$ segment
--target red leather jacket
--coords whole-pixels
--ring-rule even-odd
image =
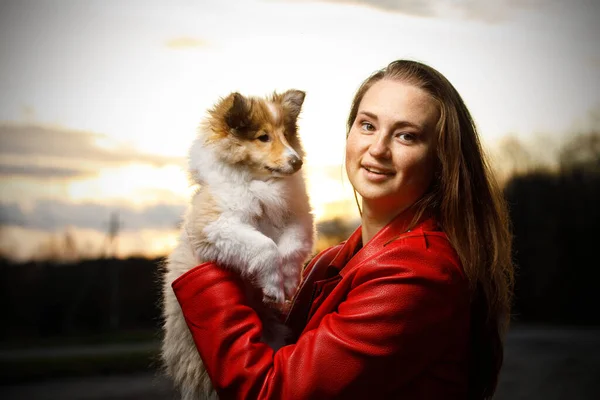
[[[276,352],[261,341],[261,325],[255,312],[246,305],[246,298],[236,274],[210,263],[201,264],[177,279],[172,285],[208,373],[221,399],[365,399],[463,399],[467,397],[470,308],[468,283],[456,253],[433,219],[425,220],[406,233],[409,216],[399,216],[379,232],[360,251],[361,235],[360,228],[345,242],[317,255],[306,268],[305,279],[290,311],[288,321],[298,338]]]

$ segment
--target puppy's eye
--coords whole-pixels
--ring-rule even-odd
[[[259,136],[256,138],[262,142],[269,142],[271,140],[269,136],[270,135],[264,134]]]

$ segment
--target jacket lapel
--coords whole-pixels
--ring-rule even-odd
[[[414,214],[406,211],[398,216],[382,229],[365,245],[356,252],[362,241],[362,231],[360,225],[346,241],[324,252],[304,279],[298,291],[286,320],[286,324],[292,329],[294,342],[302,331],[313,328],[320,321],[311,321],[313,316],[324,302],[329,299],[329,295],[344,278],[365,261],[380,253],[384,247],[393,242],[406,236],[424,236],[423,231],[435,230],[436,224],[432,218],[422,220],[409,232],[407,228],[412,220]],[[319,316],[332,310],[320,310]],[[335,303],[336,308],[339,303]]]

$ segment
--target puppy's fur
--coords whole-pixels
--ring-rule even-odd
[[[285,298],[291,299],[298,284],[301,267],[313,250],[314,224],[301,167],[304,154],[297,132],[297,120],[306,94],[297,90],[290,90],[282,94],[275,93],[267,98],[245,97],[235,92],[219,101],[208,113],[189,152],[189,170],[192,180],[199,185],[185,216],[178,244],[165,263],[163,295],[164,336],[162,348],[162,356],[167,372],[173,379],[184,399],[217,398],[202,363],[171,287],[172,281],[203,261],[215,261],[221,266],[237,270],[245,280],[248,292],[258,286],[268,302],[283,303]],[[276,349],[284,345],[285,331],[272,309],[259,300],[252,304],[263,321],[264,340]]]

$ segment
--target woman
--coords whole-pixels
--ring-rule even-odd
[[[317,255],[309,264],[286,321],[295,335],[293,342],[274,353],[261,339],[261,327],[257,316],[249,306],[236,275],[209,262],[199,266],[174,281],[173,287],[208,373],[221,398],[317,399],[326,398],[481,399],[493,396],[503,355],[502,337],[508,325],[512,287],[511,239],[506,207],[484,161],[477,133],[467,108],[452,85],[438,71],[418,62],[402,60],[393,62],[364,81],[355,96],[347,123],[346,170],[351,183],[362,199],[361,225],[346,241]]]

